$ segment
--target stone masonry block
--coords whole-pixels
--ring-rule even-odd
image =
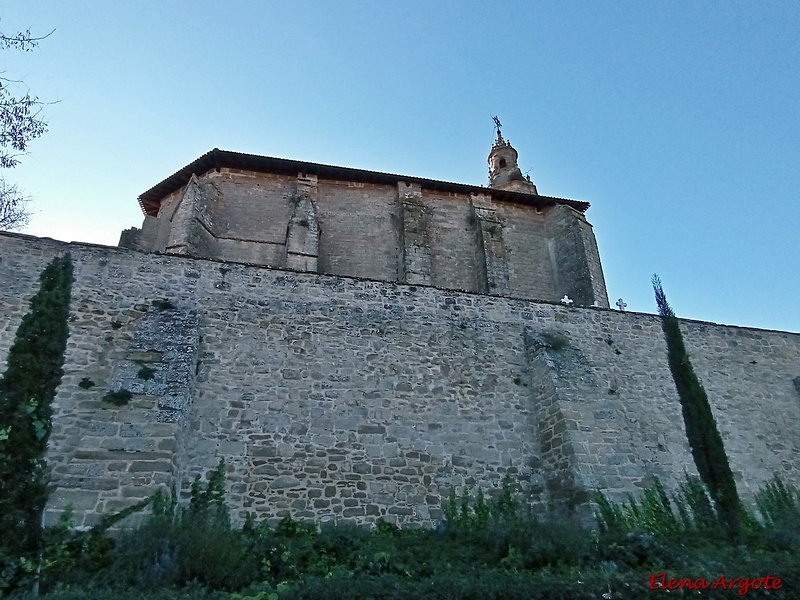
[[[55,255],[68,250],[80,264],[73,287],[73,313],[63,381],[56,398],[48,460],[54,469],[50,511],[60,511],[69,492],[85,514],[99,514],[121,490],[179,478],[186,492],[195,474],[214,468],[225,449],[232,514],[256,510],[267,520],[308,513],[365,522],[385,513],[400,522],[435,526],[439,504],[425,516],[418,499],[445,497],[452,484],[498,490],[508,475],[541,513],[554,501],[577,501],[590,483],[623,495],[641,493],[641,483],[656,474],[672,492],[692,463],[657,316],[526,300],[526,289],[545,299],[566,286],[577,284],[584,300],[598,297],[596,273],[557,258],[572,246],[590,255],[583,229],[575,239],[557,240],[576,215],[534,214],[508,200],[488,203],[502,227],[502,244],[488,248],[496,259],[506,258],[509,296],[477,294],[478,239],[467,209],[470,200],[420,188],[418,198],[402,198],[397,187],[388,192],[318,180],[319,274],[270,268],[37,239],[0,233],[0,309],[0,362],[5,357],[42,268]],[[792,380],[800,375],[800,335],[685,321],[680,322],[695,370],[706,388],[744,499],[778,471],[787,483],[800,484],[794,423],[800,422],[800,403]],[[116,376],[134,378],[139,370],[129,351],[162,352],[153,369],[166,394],[180,399],[169,409],[176,422],[156,421],[168,411],[162,406],[102,407],[76,386],[87,363],[105,374],[104,387]],[[263,178],[264,193],[247,195],[232,174],[217,173],[214,182],[227,181],[231,203],[269,212],[270,221],[244,223],[257,245],[276,249],[248,256],[285,256],[286,226],[294,211],[288,199],[297,176]],[[431,254],[406,261],[420,285],[404,284],[399,255],[427,237]],[[567,345],[534,347],[525,329],[562,332]],[[408,239],[399,239],[405,200],[432,209],[409,215]],[[155,313],[152,300],[167,298],[178,308]],[[358,210],[337,221],[356,189]],[[93,490],[78,486],[92,478],[115,489]],[[363,508],[366,514],[343,517],[342,510]],[[353,252],[332,243],[346,235]],[[229,244],[227,260],[245,259]],[[555,274],[546,240],[554,239]],[[124,322],[119,332],[108,327],[114,317]],[[298,379],[282,379],[283,370],[297,371]],[[389,514],[390,507],[411,510],[410,514]],[[619,381],[616,394],[607,394],[611,380]],[[316,499],[330,502],[325,508],[309,505]],[[377,217],[385,208],[395,221]],[[394,392],[399,383],[411,391]],[[227,223],[211,213],[213,223]]]

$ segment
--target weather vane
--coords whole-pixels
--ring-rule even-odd
[[[492,116],[498,136],[500,137],[502,124],[497,116]]]

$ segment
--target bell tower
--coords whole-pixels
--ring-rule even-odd
[[[489,167],[489,187],[493,188],[538,195],[537,189],[530,179],[522,174],[517,162],[518,154],[508,141],[503,138],[501,131],[502,126],[499,120],[495,115],[494,120],[496,132],[496,139],[492,146],[488,159]]]

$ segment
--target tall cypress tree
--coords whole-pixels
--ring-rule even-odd
[[[63,364],[68,332],[69,303],[73,268],[68,254],[52,261],[41,274],[39,290],[30,301],[30,310],[23,318],[7,357],[7,369],[0,381],[0,532],[0,558],[4,561],[37,556],[42,541],[41,518],[47,498],[46,491],[48,475],[45,463],[45,453],[51,429],[51,404],[63,374]]]
[[[741,518],[741,506],[736,487],[721,437],[716,426],[706,393],[695,373],[684,344],[678,320],[667,300],[659,277],[655,274],[652,280],[657,304],[668,349],[668,362],[679,396],[686,433],[696,467],[701,479],[707,487],[717,510],[718,516],[730,535],[737,536]]]

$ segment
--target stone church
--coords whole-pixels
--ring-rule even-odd
[[[215,150],[211,151],[141,195],[139,201],[145,216],[143,228],[124,231],[119,246],[150,252],[161,252],[349,277],[422,285],[492,295],[556,301],[566,295],[579,306],[609,306],[595,238],[585,215],[589,203],[539,195],[536,186],[521,174],[516,151],[499,132],[489,155],[490,177],[489,188]]]
[[[586,515],[595,489],[619,498],[638,492],[657,476],[672,490],[693,467],[658,316],[611,310],[586,202],[542,195],[518,167],[517,153],[499,132],[489,154],[489,186],[485,187],[216,150],[212,150],[139,196],[144,226],[123,232],[118,248],[0,233],[0,369],[41,274],[53,257],[69,252],[75,268],[64,376],[53,405],[53,428],[48,453],[53,488],[45,518],[52,523],[70,505],[79,525],[92,526],[103,513],[122,509],[161,489],[171,489],[185,500],[193,478],[226,461],[227,500],[237,521],[247,514],[274,522],[286,515],[321,522],[373,524],[380,518],[405,526],[436,526],[450,489],[496,493],[506,480],[537,511],[556,509]],[[774,475],[800,485],[800,342],[799,334],[684,320],[680,323],[697,373],[705,387],[742,496],[747,499]]]

